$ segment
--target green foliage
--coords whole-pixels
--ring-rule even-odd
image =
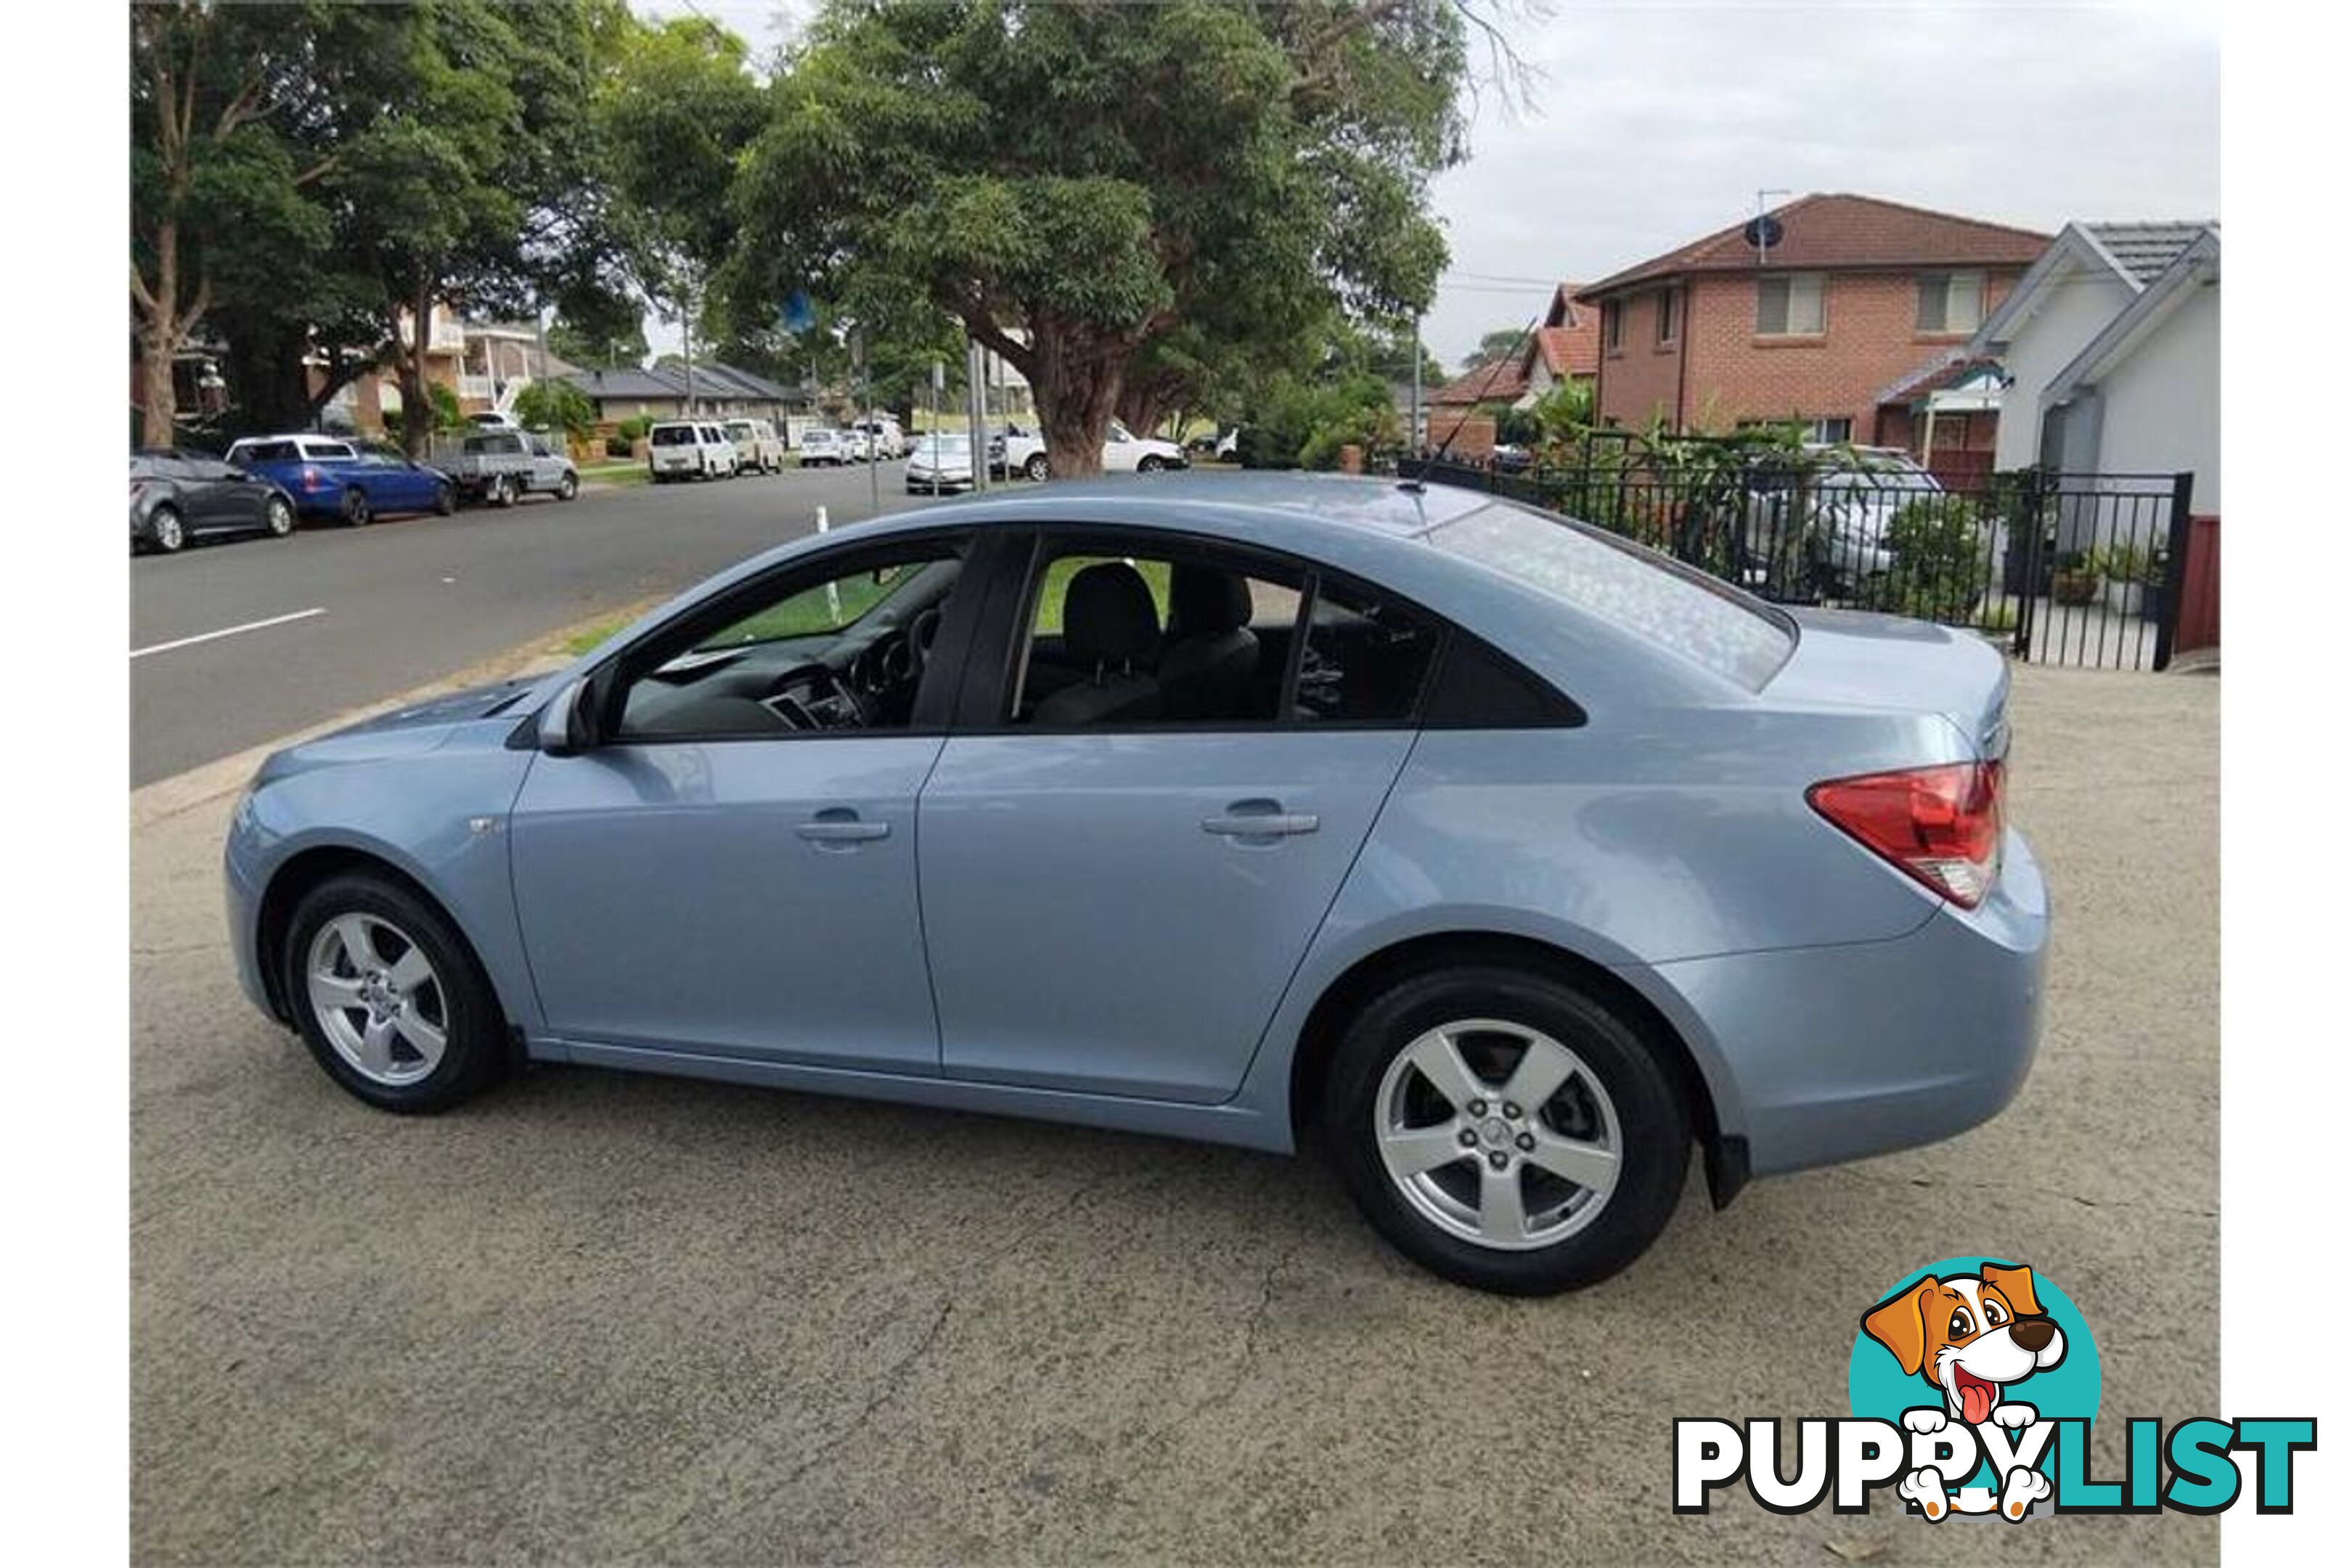
[[[539,430],[561,430],[572,437],[584,440],[592,435],[598,419],[594,403],[586,394],[567,380],[536,380],[517,393],[512,412],[527,427]]]
[[[1393,406],[1387,382],[1360,374],[1320,384],[1292,379],[1266,398],[1258,415],[1244,428],[1236,448],[1244,468],[1335,469],[1342,446],[1356,443],[1370,451],[1396,446],[1402,439],[1402,423]]]
[[[1475,370],[1498,357],[1513,353],[1523,346],[1526,334],[1525,326],[1511,326],[1489,331],[1482,334],[1476,348],[1463,357],[1460,368],[1465,372]]]
[[[1590,380],[1564,379],[1557,382],[1535,405],[1532,410],[1542,439],[1547,445],[1562,446],[1578,439],[1593,426],[1593,384]]]
[[[1135,7],[1006,3],[1003,0],[877,6],[833,0],[772,92],[773,110],[734,188],[741,237],[726,283],[746,315],[759,313],[797,286],[845,304],[855,289],[900,290],[962,321],[1029,377],[1051,440],[1071,455],[1098,440],[1131,366],[1192,325],[1202,335],[1174,355],[1179,376],[1220,358],[1212,349],[1294,333],[1334,306],[1362,316],[1406,316],[1429,300],[1444,247],[1426,211],[1427,178],[1459,152],[1461,123],[1453,103],[1464,64],[1462,17],[1445,0],[1392,5],[1192,4]],[[1139,363],[1155,376],[1171,366],[1154,357]],[[1160,400],[1193,395],[1194,380]]]
[[[650,416],[640,415],[627,417],[620,421],[617,426],[617,433],[623,438],[632,443],[644,440],[649,433],[654,421]]]
[[[587,368],[603,369],[639,366],[649,350],[643,331],[642,313],[634,300],[625,297],[606,307],[592,302],[580,314],[559,313],[547,329],[549,350],[562,360]]]
[[[1922,495],[1901,507],[1887,522],[1884,540],[1894,563],[1891,569],[1865,581],[1860,596],[1867,607],[1925,619],[1954,623],[1969,621],[1977,608],[1987,572],[1985,532],[1975,499],[1964,495]]]

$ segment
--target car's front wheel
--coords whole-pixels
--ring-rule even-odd
[[[1137,472],[1146,474],[1159,472],[1166,466],[1163,460],[1155,455],[1148,455],[1141,458],[1137,464]]]
[[[457,494],[453,486],[445,481],[437,484],[435,489],[433,510],[438,515],[445,516],[453,515],[457,509]]]
[[[1025,461],[1023,471],[1029,481],[1043,482],[1048,476],[1048,462],[1046,455],[1043,452],[1033,453]]]
[[[462,939],[441,913],[394,880],[357,872],[331,878],[305,894],[291,915],[280,957],[282,981],[303,1038],[326,1071],[353,1096],[387,1110],[419,1113],[446,1110],[488,1085],[503,1063],[503,1031],[496,998]]]
[[[1623,1268],[1648,1247],[1670,1218],[1684,1186],[1692,1136],[1689,1113],[1668,1071],[1638,1030],[1585,993],[1546,975],[1475,965],[1413,975],[1376,996],[1348,1025],[1326,1082],[1321,1121],[1330,1157],[1361,1211],[1393,1246],[1435,1273],[1466,1286],[1516,1295],[1545,1295],[1593,1284]]]

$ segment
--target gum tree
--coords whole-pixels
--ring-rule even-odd
[[[1449,0],[1262,5],[1197,0],[1149,7],[982,1],[878,6],[833,0],[771,89],[772,113],[735,189],[740,228],[731,285],[751,302],[773,301],[796,286],[836,297],[877,275],[922,297],[1007,359],[1032,384],[1054,473],[1091,474],[1131,370],[1174,376],[1150,401],[1162,408],[1227,347],[1260,337],[1289,338],[1330,310],[1379,317],[1408,316],[1429,299],[1445,248],[1427,209],[1428,178],[1460,153],[1466,14]]]

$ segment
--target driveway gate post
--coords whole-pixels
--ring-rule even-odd
[[[2019,591],[2019,612],[2011,647],[2012,657],[2031,659],[2035,606],[2040,588],[2042,550],[2042,472],[2038,467],[2023,470],[2023,497],[2012,526],[2026,529],[2023,580]]]
[[[2167,668],[2171,659],[2183,605],[2189,543],[2194,472],[2181,472],[2175,475],[2165,577],[2165,600],[2158,624],[2152,668],[2159,672]]]

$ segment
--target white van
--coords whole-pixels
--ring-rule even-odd
[[[741,468],[767,474],[781,471],[787,464],[786,447],[770,420],[740,417],[725,421],[723,431],[735,450]]]
[[[888,460],[906,456],[912,450],[912,445],[894,416],[877,413],[855,423],[850,428],[865,435],[870,457],[877,460]]]
[[[656,423],[648,433],[648,467],[650,478],[656,484],[682,479],[732,477],[740,468],[740,460],[720,425],[714,422],[677,420]]]

